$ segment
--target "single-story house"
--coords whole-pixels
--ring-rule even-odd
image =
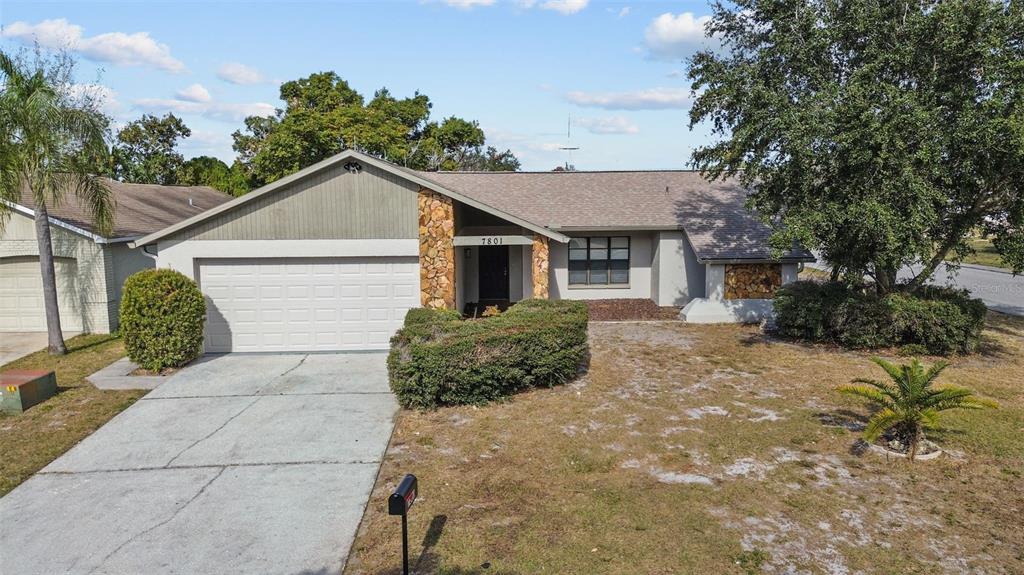
[[[733,182],[708,182],[691,171],[525,172],[419,172],[353,151],[345,151],[236,199],[137,240],[132,244],[156,256],[158,266],[173,268],[195,279],[207,298],[206,351],[299,351],[385,348],[409,308],[420,306],[455,309],[516,301],[526,298],[647,298],[663,306],[685,306],[681,315],[689,322],[757,320],[771,310],[770,295],[776,287],[795,279],[801,262],[814,260],[808,252],[796,251],[774,260],[767,244],[769,229],[744,210],[745,190]]]
[[[122,284],[130,274],[155,265],[155,261],[139,250],[129,249],[128,242],[165,228],[230,200],[231,196],[208,187],[167,186],[123,183],[109,179],[107,183],[115,205],[112,231],[102,236],[96,229],[89,208],[72,192],[66,193],[57,207],[48,209],[62,328],[67,331],[106,333],[116,330]],[[46,331],[41,274],[34,219],[34,200],[26,189],[17,204],[8,204],[8,219],[0,229],[0,332]]]

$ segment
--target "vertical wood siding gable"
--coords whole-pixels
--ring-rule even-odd
[[[418,237],[417,214],[417,186],[396,176],[366,165],[358,174],[349,173],[341,166],[335,166],[322,172],[310,176],[181,232],[176,239],[209,240],[334,239],[410,239]]]

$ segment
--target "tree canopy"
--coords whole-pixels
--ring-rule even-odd
[[[417,92],[411,97],[397,99],[385,88],[378,90],[368,102],[335,72],[322,72],[281,84],[280,97],[284,104],[273,117],[250,116],[245,119],[245,127],[233,134],[234,146],[253,186],[263,185],[324,159],[347,148],[357,149],[412,168],[429,170],[498,169],[518,169],[519,163],[510,150],[501,152],[492,147],[485,147],[485,135],[477,123],[452,116],[438,123],[430,120],[431,103],[427,96]]]
[[[978,229],[994,237],[995,246],[1017,273],[1024,268],[1024,3],[993,0],[920,1],[740,0],[717,6],[707,28],[718,46],[698,52],[688,63],[696,99],[690,113],[690,126],[707,120],[720,141],[695,151],[691,161],[710,177],[736,177],[753,190],[748,203],[775,229],[774,246],[783,251],[797,241],[817,250],[847,278],[873,277],[880,292],[921,287],[945,258],[957,262],[972,250],[966,239]],[[895,275],[902,267],[923,264],[906,286],[898,286]]]
[[[114,178],[127,182],[172,185],[178,183],[178,173],[184,163],[184,158],[177,150],[178,141],[191,136],[191,131],[182,120],[171,112],[162,117],[146,114],[139,119],[131,122],[118,131],[112,153]]]
[[[230,167],[223,161],[215,157],[203,155],[195,157],[185,161],[178,171],[177,183],[182,185],[197,186],[208,186],[235,196],[242,195],[249,191],[243,170],[237,162]]]

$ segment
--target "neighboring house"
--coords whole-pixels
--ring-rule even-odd
[[[116,330],[122,284],[129,274],[155,265],[154,259],[128,247],[128,242],[186,219],[230,200],[231,196],[208,187],[189,187],[130,184],[107,180],[115,205],[112,232],[102,236],[96,230],[87,206],[71,191],[65,194],[59,207],[48,210],[53,248],[61,324],[64,330],[105,333]],[[0,332],[46,331],[41,274],[34,219],[34,201],[26,190],[18,204],[10,205],[11,212],[0,236]]]
[[[135,241],[132,245],[157,253],[158,266],[176,269],[196,279],[207,299],[206,351],[299,351],[385,348],[409,308],[421,306],[464,309],[468,306],[507,303],[526,298],[647,298],[663,306],[683,306],[687,321],[756,320],[769,312],[773,288],[795,279],[800,262],[814,260],[808,252],[796,252],[774,261],[766,244],[770,231],[744,210],[745,190],[729,182],[707,183],[696,172],[670,171],[643,172],[441,173],[415,171],[348,150],[234,200]]]

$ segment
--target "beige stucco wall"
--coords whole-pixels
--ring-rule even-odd
[[[681,231],[660,231],[654,235],[654,253],[652,259],[652,299],[660,306],[683,306],[692,299],[704,296],[705,280],[705,267],[698,260],[688,240]]]
[[[120,288],[124,278],[131,273],[153,265],[151,260],[146,259],[123,244],[100,244],[89,238],[57,226],[51,226],[51,234],[54,256],[75,261],[74,288],[77,292],[78,316],[75,321],[63,315],[74,310],[61,310],[65,325],[80,324],[84,332],[106,333],[116,329]],[[0,258],[11,257],[35,257],[39,255],[33,219],[24,214],[13,212],[0,235]]]

